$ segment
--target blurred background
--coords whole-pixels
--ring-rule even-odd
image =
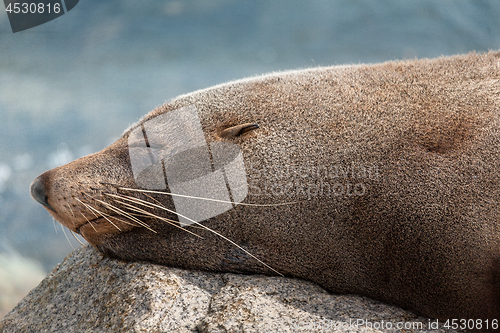
[[[29,184],[38,174],[82,156],[101,150],[118,138],[127,127],[153,108],[178,95],[227,81],[274,71],[341,64],[371,63],[399,59],[410,59],[500,49],[500,1],[387,1],[279,0],[275,1],[197,0],[174,1],[130,0],[80,0],[79,4],[68,13],[50,22],[18,33],[12,33],[6,12],[0,12],[0,319],[73,249],[80,245],[70,233],[52,220],[47,211],[29,197]]]

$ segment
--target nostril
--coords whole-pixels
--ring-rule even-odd
[[[41,178],[41,176],[38,176],[32,183],[30,189],[31,196],[38,202],[44,206],[54,211],[56,211],[49,205],[45,187]]]

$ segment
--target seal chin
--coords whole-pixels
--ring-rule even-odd
[[[133,221],[121,216],[109,216],[107,217],[101,217],[91,220],[76,228],[75,232],[79,234],[92,245],[99,246],[104,240],[119,234],[130,231],[136,227],[136,225]]]

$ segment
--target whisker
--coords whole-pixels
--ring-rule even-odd
[[[68,242],[72,248],[74,251],[75,249],[73,245],[69,239],[65,231],[65,230],[64,226],[62,229],[65,236]]]
[[[243,203],[239,203],[228,201],[210,198],[206,198],[177,194],[167,192],[155,191],[151,190],[137,189],[122,187],[117,187],[117,189],[145,193],[158,194],[174,196],[187,198],[203,200],[216,202],[227,203],[238,205],[248,206],[263,207],[270,207],[287,205],[296,204],[300,202],[290,202],[271,204],[261,204]],[[107,183],[103,183],[106,184],[116,186],[118,185]]]
[[[160,202],[149,195],[145,194],[144,195],[154,201],[159,205],[162,205],[161,202]],[[204,229],[196,225],[190,225],[190,227],[198,229]],[[153,206],[152,208],[154,208]],[[176,220],[175,222],[177,222]]]
[[[106,214],[96,209],[89,205],[88,206],[89,208],[93,210],[97,213],[101,215],[100,216],[107,220],[108,222],[114,226],[117,230],[121,231],[121,229],[110,220],[104,215],[108,215],[109,217],[109,214]],[[100,217],[96,215],[97,219],[98,218]]]
[[[136,202],[142,204],[146,206],[154,206],[161,209],[171,213],[182,217],[200,226],[210,232],[218,236],[232,244],[237,247],[256,260],[262,264],[269,269],[281,276],[285,276],[274,269],[253,255],[238,244],[219,233],[183,215],[169,209],[163,206],[153,204],[137,198],[133,198],[136,200],[132,200],[126,197],[122,197],[121,199]],[[110,194],[106,195],[118,197],[117,196]]]
[[[138,213],[128,212],[127,213],[129,214],[136,217],[148,217],[147,215]]]
[[[155,201],[158,205],[162,205],[161,202],[160,202],[149,195],[148,194],[144,194],[145,196],[149,198],[153,201]],[[196,225],[191,225],[192,228],[200,229],[204,229]],[[176,220],[175,222],[177,222]]]
[[[114,207],[111,205],[107,203],[103,202],[99,200],[101,202],[107,206],[108,206],[108,208],[112,210],[116,213],[119,214],[124,215],[134,221],[141,226],[155,233],[158,233],[147,224],[137,218],[131,214],[118,208]],[[122,220],[120,220],[123,222],[131,224]]]
[[[116,198],[124,200],[131,202],[137,203],[143,206],[154,209],[155,208],[161,208],[161,205],[157,205],[140,199],[138,198],[133,197],[119,194],[120,195],[116,195],[109,193],[103,193],[106,195]],[[126,204],[122,202],[120,202],[123,204]],[[134,207],[136,206],[131,206]],[[173,221],[176,222],[178,221]]]
[[[75,228],[76,225],[75,221],[74,219],[76,218],[74,213],[72,209],[71,210],[71,206],[67,203],[66,205],[68,209],[71,213],[71,214],[70,218],[72,223]]]
[[[147,225],[147,224],[126,212],[103,201],[98,199],[91,196],[86,193],[83,193],[92,199],[105,205],[116,213],[120,215],[124,215],[137,223],[141,226],[142,226],[155,233],[157,232]],[[132,225],[131,223],[118,219],[119,220],[125,223]]]
[[[52,217],[53,223],[55,229],[56,235],[58,233],[57,226],[57,224],[55,218]]]
[[[97,231],[95,227],[90,220],[88,220],[86,216],[82,213],[80,211],[80,213],[87,221],[92,227],[95,231],[96,233]]]
[[[70,211],[73,217],[75,217],[75,215],[72,209],[71,210],[71,206],[68,204],[66,204],[66,205]]]
[[[141,209],[135,206],[126,203],[121,201],[115,200],[115,201],[120,203],[131,208],[128,209],[132,209],[145,214],[149,215],[149,216],[166,222],[182,230],[202,239],[204,238],[191,231],[183,228],[177,224],[177,221],[161,217],[154,214]]]
[[[85,246],[84,245],[78,238],[78,236],[77,238],[75,234],[71,229],[70,231],[72,236],[79,242],[81,246]]]
[[[103,213],[89,205],[84,203],[80,200],[78,198],[74,198],[78,201],[83,205],[89,209],[96,217],[97,218],[102,217],[108,221],[111,224],[118,230],[121,231],[121,229],[112,222],[105,216],[103,215],[108,215]],[[98,212],[96,213],[101,214],[100,216],[96,215],[93,211]]]
[[[154,198],[147,194],[143,194],[146,196],[151,199],[151,200],[155,202],[159,205],[162,205],[161,202],[160,202]]]
[[[77,200],[79,202],[85,207],[97,218],[99,218],[99,217],[92,209],[92,207],[89,207],[91,206],[83,202],[77,198],[74,199]]]

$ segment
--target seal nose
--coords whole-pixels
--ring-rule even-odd
[[[40,175],[33,181],[30,187],[30,193],[33,199],[35,200],[44,206],[54,211],[56,211],[49,205],[48,201],[48,198],[46,194],[46,191],[42,178],[43,175]]]

